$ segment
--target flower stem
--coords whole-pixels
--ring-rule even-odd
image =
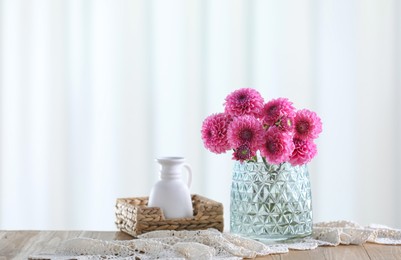
[[[261,156],[262,160],[266,167],[267,170],[268,168],[268,164],[265,157]]]

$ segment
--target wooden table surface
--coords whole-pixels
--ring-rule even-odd
[[[131,237],[121,232],[114,232],[110,231],[106,232],[94,231],[0,231],[0,260],[11,259],[26,259],[30,256],[46,253],[53,253],[55,248],[62,242],[68,239],[80,237],[84,237],[107,240],[124,240],[131,239]],[[367,243],[361,246],[320,247],[314,250],[306,251],[291,251],[286,254],[280,254],[267,256],[258,258],[268,260],[279,260],[328,259],[367,259],[372,260],[377,259],[384,260],[401,259],[401,246],[396,246],[380,245]]]

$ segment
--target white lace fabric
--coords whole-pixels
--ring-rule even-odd
[[[222,233],[214,229],[194,231],[154,231],[140,235],[137,239],[108,241],[88,238],[77,238],[65,241],[50,258],[52,259],[156,259],[234,259],[251,258],[273,254],[285,253],[291,250],[312,250],[320,246],[333,246],[354,244],[373,243],[391,245],[401,245],[401,230],[379,225],[361,226],[356,223],[348,221],[335,221],[331,222],[322,222],[314,225],[313,233],[311,237],[274,244],[267,244],[228,233]],[[44,257],[37,257],[38,260]]]

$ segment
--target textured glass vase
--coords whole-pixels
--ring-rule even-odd
[[[233,173],[231,192],[230,215],[230,232],[243,236],[259,240],[263,242],[270,242],[308,236],[312,233],[312,209],[311,190],[308,170],[306,165],[298,166],[293,166],[289,163],[285,163],[278,165],[272,165],[261,163],[245,163],[235,162]]]

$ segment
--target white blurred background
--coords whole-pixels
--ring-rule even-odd
[[[229,203],[232,161],[231,154],[218,155],[208,152],[203,146],[200,136],[201,121],[209,114],[222,111],[225,96],[239,87],[254,87],[267,99],[287,96],[299,108],[308,108],[317,112],[323,120],[324,129],[318,142],[319,154],[310,165],[315,221],[352,220],[364,225],[375,223],[401,228],[401,1],[392,0],[167,0],[0,0],[0,229],[63,229],[114,230],[114,205],[117,197],[146,196],[159,175],[154,158],[167,155],[183,155],[193,167],[194,175],[192,191],[224,203],[227,228],[229,217]]]

